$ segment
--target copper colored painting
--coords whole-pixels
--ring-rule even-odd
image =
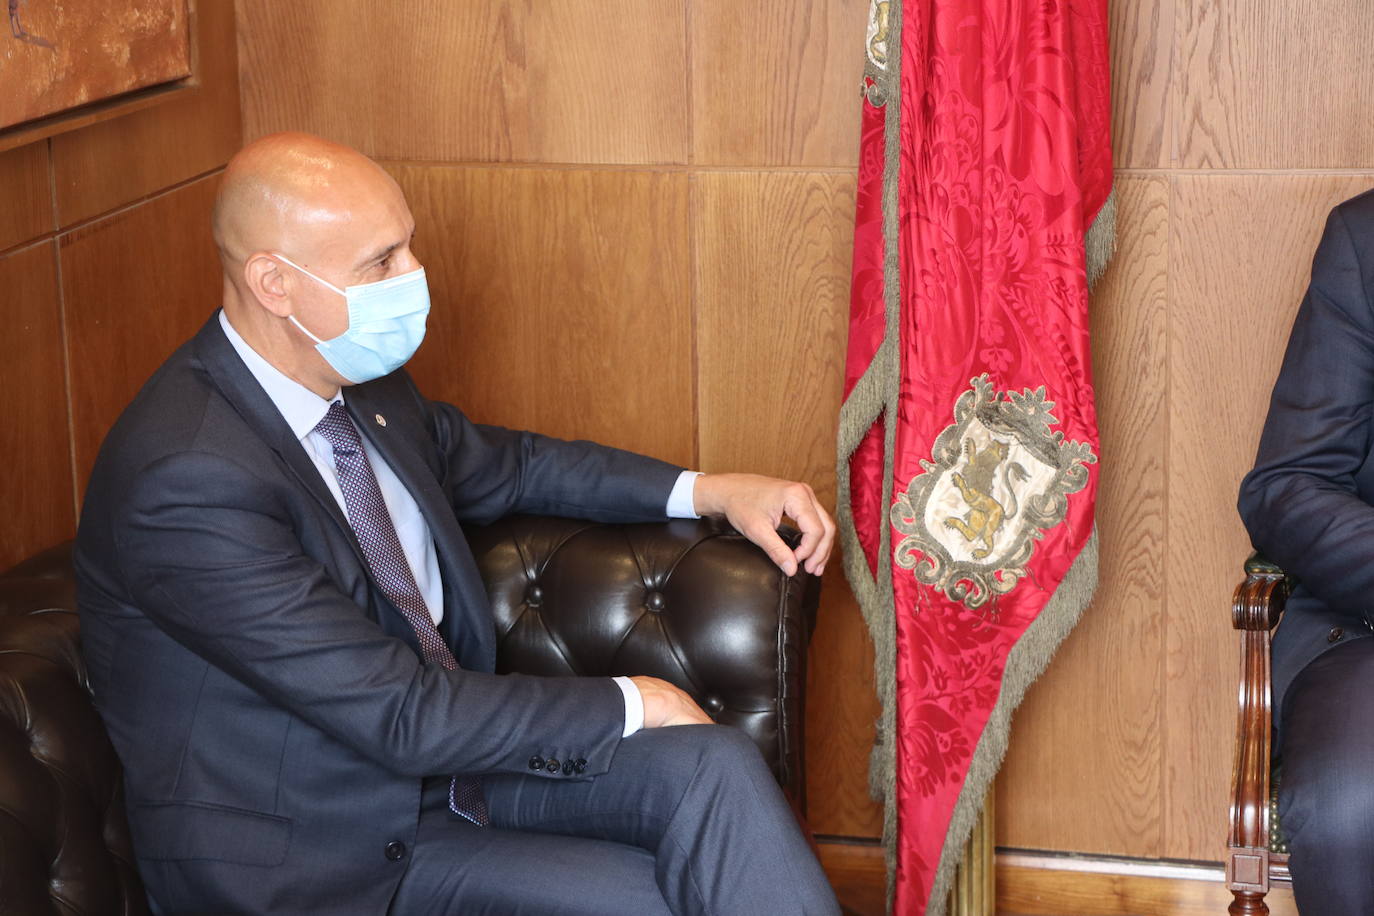
[[[7,22],[0,29],[0,129],[191,75],[188,0],[7,0]]]

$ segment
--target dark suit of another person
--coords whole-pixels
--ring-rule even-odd
[[[626,700],[611,679],[493,676],[495,638],[484,589],[458,524],[520,512],[560,514],[609,521],[660,520],[680,468],[617,450],[472,424],[455,407],[423,399],[403,370],[342,392],[353,422],[419,505],[433,541],[443,588],[441,634],[460,663],[458,671],[421,663],[416,633],[374,583],[347,518],[298,439],[234,349],[216,316],[160,368],[117,422],[101,450],[86,496],[76,553],[83,641],[95,697],[125,767],[128,810],[140,871],[159,912],[350,913],[613,912],[777,911],[776,901],[751,898],[751,871],[798,890],[797,911],[832,912],[834,900],[756,749],[740,731],[714,725],[647,729],[622,740]],[[447,812],[447,786],[452,773],[481,774],[493,826],[480,828]],[[730,908],[713,904],[706,873],[732,885]],[[554,773],[529,770],[532,757],[577,762]]]
[[[1280,759],[1280,816],[1290,846],[1295,895],[1302,912],[1327,916],[1374,914],[1374,702],[1374,640],[1369,639],[1374,611],[1374,297],[1374,191],[1340,204],[1331,214],[1314,260],[1311,283],[1294,324],[1253,469],[1241,485],[1239,509],[1256,547],[1298,580],[1272,647],[1275,713]]]

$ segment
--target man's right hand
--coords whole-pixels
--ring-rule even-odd
[[[629,678],[639,691],[643,701],[644,713],[644,728],[650,728],[691,724],[712,724],[712,720],[689,695],[669,682],[649,676],[636,676]]]

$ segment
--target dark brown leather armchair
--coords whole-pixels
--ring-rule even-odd
[[[605,525],[524,515],[467,532],[494,605],[499,638],[498,669],[536,674],[654,674],[690,692],[717,721],[741,727],[754,739],[800,812],[803,789],[802,727],[807,643],[814,627],[819,582],[810,576],[784,577],[757,548],[718,522],[681,520],[645,525]],[[69,544],[34,557],[0,576],[0,914],[142,914],[147,912],[125,820],[120,766],[92,704],[79,651]]]
[[[1287,847],[1282,839],[1271,782],[1272,688],[1270,661],[1271,636],[1283,613],[1290,585],[1281,569],[1256,554],[1245,565],[1246,579],[1235,589],[1231,622],[1241,635],[1241,674],[1235,759],[1225,875],[1234,899],[1227,911],[1235,916],[1261,916],[1270,912],[1264,898],[1273,883],[1289,884]]]

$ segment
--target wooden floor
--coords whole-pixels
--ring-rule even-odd
[[[996,871],[997,891],[996,916],[1224,916],[1232,898],[1224,886],[1221,866],[1146,862],[1005,851],[998,851]],[[884,916],[884,870],[881,850],[877,846],[826,842],[820,844],[821,859],[845,911],[852,916]],[[1277,887],[1266,897],[1272,916],[1298,916],[1290,889]]]

